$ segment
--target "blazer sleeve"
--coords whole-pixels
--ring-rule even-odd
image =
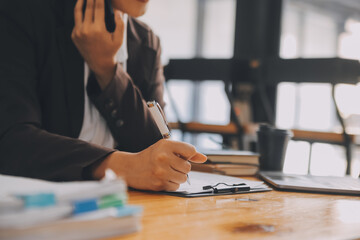
[[[87,88],[88,93],[90,98],[106,121],[117,143],[117,148],[122,151],[137,152],[142,150],[153,144],[157,141],[161,139],[161,135],[155,123],[152,118],[147,106],[146,101],[143,97],[141,92],[133,82],[130,76],[125,72],[119,63],[114,77],[107,87],[102,92],[93,74],[90,76]]]
[[[0,43],[0,173],[5,174],[22,176],[52,180],[80,180],[85,178],[84,171],[90,165],[104,158],[114,150],[101,147],[80,140],[49,133],[42,128],[41,113],[41,106],[37,87],[39,74],[36,49],[35,32],[33,28],[30,13],[23,9],[13,9],[7,12],[7,8],[0,6],[0,30],[1,34]]]
[[[151,43],[151,58],[142,57],[149,60],[148,65],[152,66],[148,82],[141,87],[135,84],[133,80],[119,63],[117,66],[115,76],[106,88],[102,92],[93,74],[90,75],[87,88],[88,94],[91,100],[105,119],[117,143],[117,148],[124,151],[135,152],[140,151],[146,148],[162,138],[161,134],[152,118],[147,106],[146,102],[152,100],[156,100],[163,108],[165,104],[163,98],[164,78],[163,69],[160,58],[161,51],[159,38],[151,32],[149,39]]]

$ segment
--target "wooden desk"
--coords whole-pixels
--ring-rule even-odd
[[[360,238],[360,197],[283,192],[275,191],[260,193],[245,194],[211,197],[195,198],[191,199],[130,191],[129,204],[136,204],[144,206],[143,229],[137,233],[113,239],[126,239],[130,240],[157,239],[163,240],[182,239],[204,239],[208,240],[217,239],[301,239],[353,239]],[[260,201],[250,201],[236,200],[236,198],[241,199],[252,198]]]

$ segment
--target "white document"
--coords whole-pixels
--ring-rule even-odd
[[[188,174],[190,179],[191,185],[187,183],[182,183],[176,193],[193,194],[198,193],[209,192],[209,190],[203,190],[203,187],[209,185],[213,186],[219,183],[225,183],[229,185],[235,184],[239,184],[244,183],[253,190],[263,188],[269,189],[262,181],[253,181],[240,178],[236,177],[227,176],[216,174],[192,171]],[[219,188],[227,186],[224,185],[220,185]]]

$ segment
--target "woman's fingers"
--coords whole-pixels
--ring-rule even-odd
[[[84,0],[78,0],[75,6],[74,11],[74,16],[75,28],[79,27],[80,26],[81,26],[83,19],[83,8]]]
[[[205,154],[199,153],[197,152],[196,154],[189,159],[189,161],[197,163],[202,163],[206,161],[207,160],[207,156],[203,155]]]
[[[198,152],[197,151],[195,147],[193,145],[181,142],[177,143],[179,144],[174,145],[174,153],[184,159],[187,160],[194,162],[198,162],[201,163],[206,161],[207,159],[208,158],[204,155]]]
[[[104,0],[95,0],[95,4],[94,17],[94,22],[98,24],[105,24],[105,13],[104,4]]]
[[[173,182],[174,183],[180,184],[184,183],[187,179],[187,175],[174,169],[171,169],[169,173],[169,181]]]
[[[166,183],[164,187],[164,190],[167,191],[175,191],[179,188],[180,184],[171,182],[170,181]]]
[[[93,22],[94,16],[94,1],[96,0],[87,0],[85,11],[84,20],[83,22],[86,24],[91,24]]]
[[[185,174],[187,174],[191,169],[191,164],[186,160],[184,160],[181,156],[177,156],[173,158],[170,163],[170,166],[177,171],[181,172]]]
[[[113,39],[115,43],[120,43],[120,47],[121,46],[123,38],[124,32],[124,23],[122,19],[122,15],[120,11],[114,11],[115,22],[116,26],[115,31],[113,33]]]
[[[173,151],[175,155],[179,156],[184,159],[187,160],[189,159],[197,153],[196,148],[192,145],[187,143],[181,142],[176,142],[174,141],[173,147]]]

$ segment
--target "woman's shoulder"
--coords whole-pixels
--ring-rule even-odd
[[[54,14],[54,8],[55,0],[30,0],[32,1],[26,0],[0,0],[0,16],[15,22],[21,26],[24,25],[24,27],[37,24],[40,25],[48,23]]]
[[[30,0],[32,1],[26,0],[10,0],[12,1],[6,0],[0,0],[0,10],[2,14],[5,13],[9,13],[19,12],[23,13],[25,11],[29,13],[29,14],[33,13],[48,12],[52,10],[52,6],[54,5],[55,1],[56,0]]]
[[[147,24],[140,20],[135,18],[129,17],[129,31],[131,35],[144,44],[151,48],[155,49],[159,49],[160,47],[160,43],[159,38]]]

